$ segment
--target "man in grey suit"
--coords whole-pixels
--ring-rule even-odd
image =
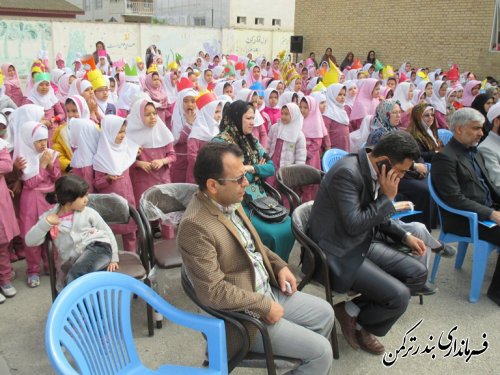
[[[373,354],[381,354],[386,350],[375,336],[384,336],[405,311],[411,295],[420,291],[427,278],[427,268],[419,260],[396,249],[392,245],[404,244],[417,256],[423,256],[427,250],[424,241],[411,234],[401,223],[390,219],[396,210],[393,201],[397,193],[399,181],[411,167],[413,162],[419,155],[419,149],[413,137],[406,132],[400,131],[390,133],[383,137],[372,150],[362,149],[356,154],[351,154],[339,160],[323,179],[314,203],[309,222],[309,234],[325,253],[328,260],[333,291],[342,293],[351,290],[362,294],[353,301],[336,305],[334,309],[346,340],[355,349],[360,348]]]
[[[479,220],[491,220],[497,223],[492,229],[479,224],[478,231],[479,238],[500,246],[500,187],[496,186],[489,177],[482,159],[476,156],[478,143],[483,135],[484,116],[476,110],[471,108],[463,108],[454,113],[450,122],[450,128],[453,133],[453,137],[443,149],[433,158],[431,171],[433,184],[442,200],[451,207],[461,210],[476,212]],[[466,218],[443,211],[442,217],[444,230],[460,235],[469,236],[469,224]],[[500,257],[498,257],[495,271],[487,294],[490,299],[500,306]]]
[[[492,126],[492,127],[488,135],[478,147],[478,152],[484,163],[488,176],[497,189],[500,189],[500,102],[491,107],[487,114],[487,116]]]

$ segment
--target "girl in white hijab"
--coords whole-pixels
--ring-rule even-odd
[[[127,133],[128,139],[141,147],[141,151],[135,163],[130,171],[132,180],[134,181],[134,192],[136,203],[139,203],[140,198],[145,190],[154,185],[171,183],[170,170],[171,165],[176,161],[176,157],[173,143],[174,139],[172,134],[158,115],[157,110],[152,100],[140,99],[134,103],[127,119]]]
[[[89,193],[94,193],[94,179],[93,160],[96,153],[100,134],[96,124],[91,120],[83,118],[74,118],[70,120],[70,131],[69,129],[71,149],[73,150],[73,154],[70,165],[71,165],[72,174],[79,176],[87,182],[89,186]]]
[[[336,83],[329,86],[327,89],[326,95],[327,107],[323,116],[324,121],[330,138],[331,147],[341,149],[349,152],[349,117],[344,107],[346,92],[346,87],[342,84]]]
[[[434,107],[435,111],[435,117],[439,128],[448,129],[447,117],[447,113],[446,92],[448,87],[447,83],[441,80],[436,80],[433,84],[433,92],[432,96],[430,100],[430,104]]]
[[[407,128],[410,122],[411,116],[411,112],[414,105],[412,101],[414,94],[414,85],[409,82],[401,82],[396,88],[394,94],[394,98],[398,101],[403,112],[401,117],[400,128],[405,129]]]
[[[102,129],[93,163],[93,167],[95,175],[94,181],[94,185],[96,192],[106,194],[115,193],[125,198],[130,206],[136,207],[132,183],[130,178],[129,169],[135,162],[139,150],[139,146],[126,138],[126,132],[127,126],[126,119],[115,115],[106,115],[103,119],[101,125]],[[133,223],[110,226],[114,233],[122,234],[123,244],[126,251],[136,251],[136,225]]]
[[[29,230],[37,223],[40,216],[52,207],[45,199],[46,194],[54,191],[54,183],[61,175],[57,156],[57,152],[48,148],[48,128],[39,122],[27,121],[22,127],[16,140],[13,159],[21,157],[25,160],[26,164],[21,177],[23,181],[23,189],[21,193],[19,205],[19,219],[20,235],[23,239]],[[42,258],[42,246],[24,246],[24,252],[27,263],[27,282],[29,287],[37,287],[40,283],[40,262]],[[48,270],[48,261],[44,258],[44,267]]]

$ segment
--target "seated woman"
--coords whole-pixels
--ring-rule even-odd
[[[443,145],[438,137],[437,130],[437,123],[435,117],[434,108],[426,103],[419,103],[412,109],[410,123],[407,131],[415,138],[420,149],[421,157],[426,163],[430,163],[435,154],[440,150]]]
[[[249,183],[246,189],[244,204],[245,212],[249,212],[245,202],[261,197],[267,196],[263,186],[263,179],[274,175],[275,169],[273,163],[259,142],[252,135],[255,110],[253,104],[238,100],[230,104],[229,103],[224,107],[223,116],[220,126],[221,133],[216,136],[213,141],[232,143],[236,144],[242,149],[244,156],[244,163],[246,171],[246,177]],[[255,215],[251,215],[251,220],[265,245],[280,256],[283,260],[287,261],[295,240],[291,228],[291,220],[288,216],[285,221],[279,223],[267,222]]]
[[[436,218],[436,208],[434,203],[429,194],[427,182],[427,167],[425,163],[417,162],[423,160],[417,160],[412,167],[412,170],[408,171],[403,179],[399,183],[397,200],[409,200],[413,202],[416,210],[424,211],[422,214],[409,217],[410,221],[418,221],[423,223],[429,231],[435,226]],[[376,114],[373,119],[371,126],[372,130],[367,140],[367,146],[372,146],[378,143],[381,138],[387,133],[395,131],[402,131],[399,129],[401,114],[401,107],[398,101],[393,99],[389,99],[380,102],[376,110]]]

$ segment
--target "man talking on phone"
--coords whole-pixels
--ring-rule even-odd
[[[342,294],[350,290],[361,293],[360,297],[348,302],[335,305],[334,310],[347,342],[355,349],[359,348],[376,355],[384,353],[384,347],[377,337],[386,335],[393,325],[406,310],[411,295],[416,294],[426,282],[428,268],[416,258],[397,250],[395,246],[406,245],[416,257],[426,254],[425,242],[414,236],[399,222],[390,219],[396,211],[393,201],[397,194],[399,181],[411,167],[413,162],[419,155],[419,149],[413,137],[405,132],[391,132],[383,137],[372,149],[361,149],[357,154],[349,154],[336,163],[323,179],[312,209],[309,224],[309,233],[312,238],[326,254],[329,266],[332,289]]]

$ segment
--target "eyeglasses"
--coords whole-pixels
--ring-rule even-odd
[[[240,185],[242,185],[246,178],[245,174],[243,174],[239,176],[234,178],[220,178],[216,179],[219,183],[226,182],[231,182],[236,183]]]

